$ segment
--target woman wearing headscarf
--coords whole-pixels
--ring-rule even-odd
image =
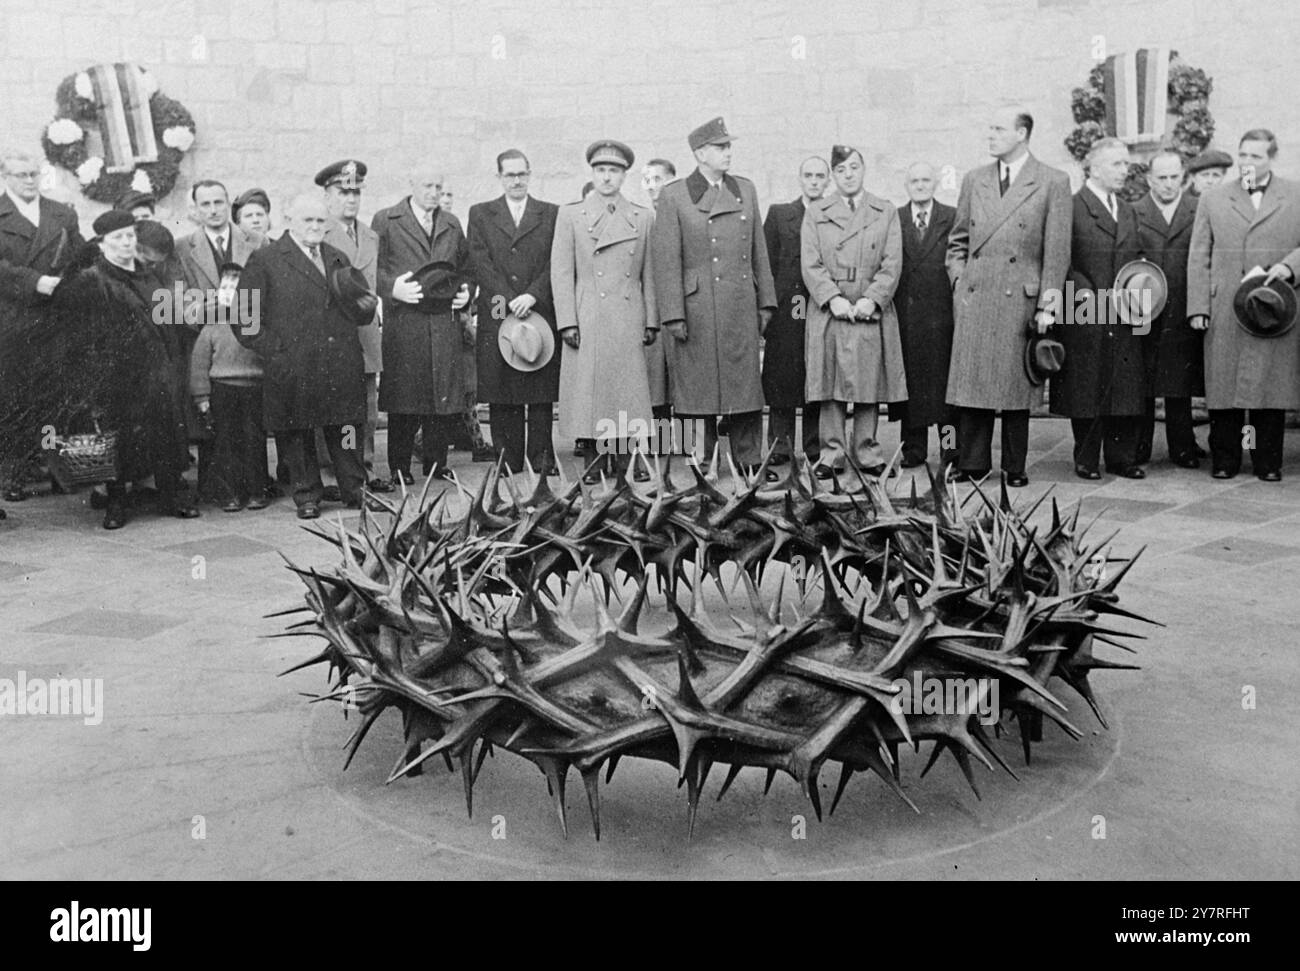
[[[111,209],[93,222],[100,253],[92,265],[62,283],[53,295],[59,323],[51,356],[56,368],[53,376],[65,417],[80,428],[69,427],[68,431],[88,431],[93,420],[104,431],[117,432],[118,479],[108,484],[108,502],[103,524],[106,529],[118,529],[126,523],[125,482],[155,477],[160,512],[188,519],[199,515],[181,479],[185,464],[186,434],[182,400],[166,329],[155,320],[161,297],[158,278],[137,260],[136,225],[129,213]]]

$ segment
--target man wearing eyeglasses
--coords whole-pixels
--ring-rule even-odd
[[[0,171],[5,187],[0,196],[0,482],[6,501],[24,500],[22,468],[40,446],[33,429],[17,428],[17,415],[32,403],[19,400],[18,380],[23,371],[21,360],[33,361],[40,323],[49,309],[50,300],[65,265],[84,244],[74,210],[40,195],[41,162],[36,155],[21,150],[0,153]],[[30,384],[38,375],[27,373]]]
[[[503,356],[497,334],[509,315],[523,322],[535,315],[546,321],[554,344],[555,322],[550,269],[558,206],[535,199],[529,194],[530,164],[523,152],[512,148],[498,155],[497,167],[504,194],[497,199],[472,206],[468,217],[468,242],[474,277],[478,285],[476,349],[478,372],[478,400],[489,403],[489,422],[493,445],[512,473],[523,471],[525,459],[536,471],[555,475],[552,422],[553,406],[558,399],[560,355],[554,353],[543,367],[527,371],[514,368]]]

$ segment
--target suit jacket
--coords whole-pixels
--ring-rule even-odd
[[[946,259],[954,300],[954,337],[947,393],[948,402],[963,407],[1002,410],[1027,410],[1039,393],[1025,374],[1023,360],[1029,326],[1036,310],[1045,308],[1061,291],[1069,266],[1072,211],[1068,175],[1029,156],[1004,198],[1000,192],[997,162],[969,171],[963,180]]]
[[[1277,262],[1285,262],[1300,282],[1300,185],[1273,174],[1257,212],[1238,181],[1225,182],[1202,195],[1195,216],[1188,266],[1188,316],[1208,315],[1210,323],[1205,339],[1206,404],[1209,409],[1250,408],[1294,409],[1300,407],[1300,325],[1277,338],[1253,337],[1238,325],[1232,302],[1243,276],[1257,265],[1266,268]]]
[[[384,302],[384,325],[382,329],[384,372],[380,387],[379,405],[382,410],[402,414],[454,414],[464,412],[464,375],[460,364],[461,330],[454,312],[433,313],[392,299],[394,279],[436,260],[451,263],[465,280],[470,278],[469,252],[465,236],[455,215],[436,210],[431,240],[412,211],[409,197],[377,213],[371,222],[378,239],[377,275],[378,291]]]
[[[1063,369],[1051,378],[1051,411],[1072,418],[1144,414],[1147,396],[1143,352],[1149,335],[1146,328],[1130,326],[1117,319],[1110,296],[1118,269],[1138,255],[1137,222],[1131,205],[1120,198],[1117,203],[1118,221],[1112,218],[1104,203],[1086,185],[1074,196],[1070,280],[1073,287],[1073,302],[1064,307],[1065,316],[1052,331],[1065,348]]]
[[[356,223],[356,242],[351,238],[340,220],[332,220],[325,234],[324,241],[342,252],[357,269],[361,270],[371,288],[378,293],[377,271],[378,253],[378,233],[358,219]],[[362,346],[366,374],[373,374],[382,371],[381,336],[377,312],[371,322],[357,330]]]
[[[902,269],[894,301],[897,310],[908,393],[907,420],[911,426],[937,424],[945,420],[946,391],[953,337],[953,303],[945,263],[948,237],[955,217],[955,208],[933,201],[925,234],[918,233],[909,202],[898,209],[903,245]]]
[[[479,288],[476,345],[479,401],[509,404],[541,404],[558,400],[560,356],[557,352],[546,366],[532,372],[519,372],[506,363],[499,350],[498,332],[509,311],[506,305],[518,295],[531,294],[537,301],[532,311],[542,316],[555,332],[555,315],[551,286],[551,252],[559,206],[528,197],[521,223],[516,227],[504,194],[493,201],[472,205],[467,219],[471,268]]]
[[[1164,310],[1153,323],[1152,332],[1144,343],[1148,390],[1153,397],[1190,397],[1204,394],[1203,356],[1203,333],[1191,329],[1187,321],[1187,262],[1199,197],[1186,190],[1174,212],[1172,222],[1168,224],[1149,193],[1133,205],[1138,224],[1139,255],[1159,265],[1165,274],[1168,287],[1168,297]]]
[[[217,288],[220,282],[219,269],[204,229],[200,228],[194,232],[178,240],[176,244],[176,255],[187,288],[204,290]],[[252,252],[266,244],[266,239],[243,229],[232,222],[227,226],[231,236],[232,262],[245,267]]]
[[[902,245],[897,210],[885,200],[865,192],[855,212],[838,194],[818,200],[807,209],[801,235],[802,273],[810,295],[805,350],[807,365],[806,395],[808,400],[873,403],[907,400],[907,391],[894,298],[902,260]],[[879,318],[871,321],[845,321],[830,317],[829,302],[838,295],[854,303],[865,295],[879,307]]]
[[[697,169],[684,179],[669,183],[660,194],[652,238],[657,310],[662,324],[685,320],[688,340],[679,342],[669,334],[664,334],[675,410],[685,414],[725,414],[757,411],[763,407],[759,354],[760,308],[775,311],[777,303],[767,250],[762,234],[755,186],[747,179],[727,174],[716,192]]]
[[[775,408],[792,408],[803,406],[806,376],[804,348],[808,295],[801,268],[801,233],[805,210],[804,200],[801,196],[792,202],[771,204],[764,222],[764,234],[776,292],[777,308],[764,335],[764,350],[762,366],[762,390],[768,405]]]
[[[263,395],[265,426],[271,432],[350,424],[357,430],[358,448],[366,416],[363,357],[356,327],[331,294],[325,278],[299,246],[288,231],[269,245],[252,252],[240,278],[240,306],[251,310],[247,325],[233,327],[237,340],[262,355],[264,371]],[[350,264],[345,254],[324,242],[319,249],[327,274]]]

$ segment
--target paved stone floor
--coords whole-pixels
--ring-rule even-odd
[[[562,838],[540,774],[521,760],[499,751],[475,787],[475,817],[467,819],[459,780],[441,771],[383,786],[397,749],[397,716],[379,722],[348,773],[341,772],[341,747],[350,730],[337,706],[306,704],[325,685],[320,668],[275,677],[311,651],[314,640],[263,639],[284,623],[262,615],[301,601],[301,585],[284,567],[278,550],[300,562],[330,563],[331,549],[299,528],[286,499],[261,512],[226,514],[209,507],[193,522],[142,515],[119,532],[104,532],[84,496],[42,496],[8,508],[10,519],[0,523],[0,676],[103,678],[103,723],[36,715],[0,718],[0,876],[15,878],[410,878],[532,876],[1008,878],[1244,878],[1300,876],[1300,434],[1290,433],[1285,481],[1266,485],[1248,474],[1225,483],[1168,465],[1160,441],[1147,481],[1080,482],[1072,475],[1066,422],[1034,420],[1027,499],[1046,489],[1120,531],[1114,552],[1148,549],[1121,587],[1127,605],[1168,623],[1138,643],[1139,672],[1103,672],[1095,677],[1111,726],[1104,731],[1072,694],[1067,702],[1086,737],[1074,743],[1049,724],[1032,766],[1021,769],[1015,734],[1000,743],[1022,780],[986,774],[977,801],[948,759],[920,781],[923,756],[904,755],[903,784],[922,811],[919,817],[872,779],[855,778],[836,816],[819,825],[788,778],[763,798],[759,771],[743,772],[726,801],[711,801],[720,780],[711,778],[692,842],[686,840],[685,797],[667,766],[624,764],[602,796],[604,837],[592,840],[580,785],[570,785],[569,839]],[[456,452],[452,467],[474,484],[486,469]]]

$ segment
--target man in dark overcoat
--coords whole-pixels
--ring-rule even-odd
[[[720,116],[695,129],[687,138],[698,165],[690,175],[665,187],[661,193],[652,238],[657,311],[669,341],[667,352],[675,416],[704,422],[703,452],[711,454],[716,442],[719,416],[726,419],[734,463],[743,470],[756,470],[762,458],[762,394],[759,343],[777,304],[754,183],[748,179],[730,174],[733,139]]]
[[[311,442],[317,428],[322,430],[342,498],[349,506],[359,506],[365,475],[361,452],[366,411],[363,355],[357,329],[369,321],[349,315],[328,284],[331,273],[352,268],[344,254],[322,241],[331,217],[318,193],[298,195],[288,209],[288,229],[278,240],[252,253],[240,279],[240,322],[233,327],[237,340],[261,354],[264,366],[264,426],[275,435],[277,453],[288,466],[293,497],[300,519],[317,518],[324,488],[317,457]]]
[[[424,449],[432,475],[448,479],[447,453],[454,430],[464,411],[464,388],[460,354],[462,329],[455,312],[468,304],[467,292],[448,303],[427,300],[420,282],[411,274],[432,262],[450,263],[455,274],[467,275],[469,255],[465,236],[456,217],[439,206],[442,176],[426,165],[416,167],[409,176],[410,195],[399,203],[376,214],[371,224],[378,236],[378,291],[384,302],[385,317],[382,332],[382,357],[384,364],[379,401],[380,408],[388,413],[388,464],[394,482],[413,483],[410,467],[416,431],[423,425]]]
[[[806,364],[804,343],[808,305],[808,291],[801,273],[801,231],[807,205],[822,198],[830,179],[829,165],[825,159],[814,156],[803,161],[799,173],[801,196],[792,202],[771,204],[764,222],[764,230],[778,304],[764,337],[762,376],[763,394],[769,408],[768,444],[774,449],[770,465],[779,466],[788,462],[794,453],[797,410],[803,411],[802,450],[812,464],[820,455],[818,445],[819,403],[805,401]],[[775,483],[781,474],[770,469],[767,478]]]
[[[41,160],[34,154],[14,151],[0,157],[0,171],[4,184],[0,197],[0,488],[9,502],[27,498],[23,488],[23,468],[38,449],[39,440],[18,427],[17,416],[25,404],[17,399],[25,366],[19,362],[35,360],[41,321],[50,309],[50,300],[64,267],[84,245],[75,211],[40,194]]]
[[[1134,204],[1140,255],[1159,266],[1165,275],[1168,293],[1164,309],[1152,323],[1152,329],[1143,344],[1149,398],[1138,441],[1138,462],[1145,463],[1151,456],[1154,428],[1155,398],[1164,398],[1166,438],[1170,460],[1179,467],[1196,469],[1205,453],[1197,444],[1193,430],[1192,397],[1204,395],[1203,356],[1203,334],[1191,328],[1186,318],[1188,253],[1199,197],[1186,189],[1183,157],[1175,151],[1161,151],[1151,159],[1148,179],[1151,191]]]
[[[926,463],[929,425],[939,425],[940,466],[957,458],[956,438],[957,410],[945,402],[953,336],[953,306],[945,263],[948,237],[956,210],[933,199],[937,181],[933,167],[921,161],[909,167],[905,185],[910,200],[898,209],[903,241],[902,272],[893,300],[898,316],[908,396],[907,402],[890,403],[891,418],[901,421],[902,465],[908,468]]]
[[[1051,411],[1071,418],[1076,476],[1092,480],[1100,478],[1099,463],[1103,453],[1108,471],[1129,478],[1145,478],[1145,472],[1137,461],[1138,434],[1147,398],[1143,354],[1148,326],[1133,326],[1117,316],[1110,295],[1119,269],[1137,256],[1137,224],[1131,205],[1119,197],[1128,173],[1129,150],[1121,140],[1106,137],[1095,142],[1087,155],[1088,178],[1075,195],[1069,280],[1073,287],[1073,303],[1065,305],[1063,325],[1055,329],[1065,350],[1064,366],[1051,380]]]
[[[556,472],[552,435],[553,405],[558,400],[560,355],[556,354],[544,367],[528,372],[515,369],[502,356],[498,339],[500,326],[511,314],[523,320],[535,313],[545,319],[554,336],[556,328],[551,286],[551,252],[559,206],[538,200],[529,195],[530,164],[522,152],[511,148],[497,156],[497,170],[505,193],[496,199],[471,206],[468,218],[469,251],[473,276],[478,286],[476,352],[478,375],[478,400],[489,403],[489,423],[493,445],[513,473],[523,470],[525,457],[536,471]]]

